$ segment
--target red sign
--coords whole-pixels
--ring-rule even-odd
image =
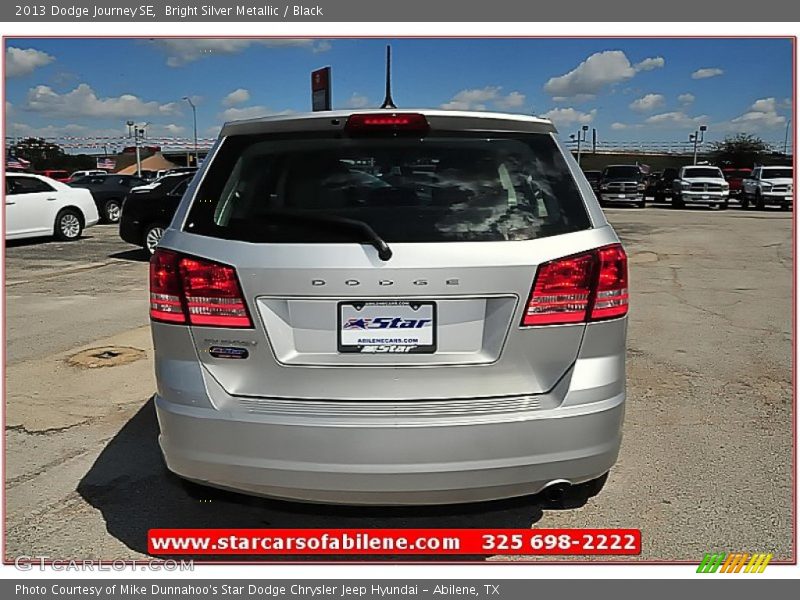
[[[312,107],[312,111],[320,111],[331,110],[331,67],[328,66],[311,72]]]

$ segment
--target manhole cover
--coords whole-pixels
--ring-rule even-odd
[[[73,366],[83,368],[95,368],[116,366],[133,362],[146,356],[146,352],[140,349],[129,347],[100,347],[81,351],[67,358],[67,363]]]

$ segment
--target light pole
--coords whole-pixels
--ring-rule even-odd
[[[784,146],[784,150],[783,152],[784,156],[787,156],[788,150],[788,140],[789,128],[791,123],[791,119],[788,119],[787,122],[785,133]]]
[[[577,134],[577,162],[580,167],[581,160],[581,143],[586,141],[586,135],[589,128],[588,125],[583,125],[579,130]]]
[[[184,96],[183,100],[187,101],[190,106],[191,106],[193,115],[193,124],[194,144],[194,148],[195,164],[199,163],[198,162],[198,154],[197,131],[196,106],[188,96]]]
[[[134,137],[137,169],[137,177],[141,177],[141,165],[140,142],[140,138],[144,139],[145,135],[145,128],[149,123],[145,123],[140,126],[135,124],[134,121],[129,120],[126,123],[128,127],[128,137]]]
[[[704,133],[707,129],[707,126],[701,125],[698,132],[697,129],[694,133],[689,135],[689,141],[693,142],[693,165],[697,165],[698,147],[698,143],[702,144],[704,141]]]

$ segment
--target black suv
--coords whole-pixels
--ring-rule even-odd
[[[678,175],[678,169],[672,168],[666,168],[658,179],[653,183],[653,191],[654,201],[661,203],[666,202],[667,198],[672,196],[673,184]]]
[[[125,241],[144,248],[152,255],[164,231],[171,221],[183,194],[194,176],[194,172],[186,173],[168,174],[159,179],[153,186],[143,190],[130,193],[125,200],[120,221],[120,237]]]

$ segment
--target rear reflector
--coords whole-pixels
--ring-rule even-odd
[[[156,249],[150,264],[150,315],[152,320],[205,326],[235,328],[251,328],[252,324],[234,268],[204,259],[183,256],[168,250]]]
[[[384,114],[354,114],[349,117],[344,130],[351,134],[361,134],[395,132],[400,133],[404,132],[413,133],[426,133],[429,129],[429,123],[424,115],[417,113],[390,113]]]
[[[628,309],[627,270],[627,258],[621,245],[615,244],[588,252],[544,263],[539,266],[521,326],[532,326],[576,323],[614,318],[624,316]]]

